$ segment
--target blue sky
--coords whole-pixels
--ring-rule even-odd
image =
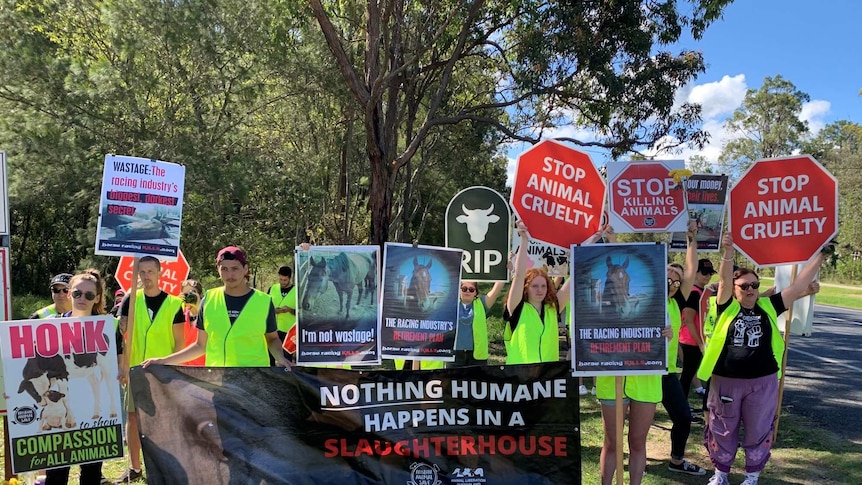
[[[657,158],[672,159],[688,159],[691,155],[700,154],[715,162],[723,144],[732,136],[723,127],[724,121],[741,103],[747,89],[758,89],[766,76],[781,75],[812,98],[804,107],[801,116],[814,134],[827,124],[840,120],[847,120],[862,124],[862,55],[859,48],[862,31],[862,0],[737,0],[725,9],[723,18],[711,25],[700,41],[684,41],[680,47],[702,51],[708,70],[676,94],[678,100],[702,104],[704,127],[711,135],[710,144],[702,150],[687,149],[675,154],[661,154]],[[598,166],[610,161],[603,151],[589,149],[588,153]],[[558,131],[568,136],[586,133],[570,128]],[[509,153],[513,159],[523,150],[519,147]],[[510,163],[510,172],[514,171],[514,163]]]

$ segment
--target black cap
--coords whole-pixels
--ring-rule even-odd
[[[51,281],[49,287],[53,287],[56,285],[61,285],[67,287],[69,286],[69,283],[73,275],[66,273],[61,273],[54,276]]]
[[[714,268],[713,263],[708,259],[700,259],[698,262],[698,272],[702,274],[715,274],[718,272]]]

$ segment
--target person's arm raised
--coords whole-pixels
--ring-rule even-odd
[[[523,223],[519,221],[517,227],[517,231],[520,237],[520,245],[517,253],[515,257],[515,271],[509,292],[507,296],[506,306],[511,313],[520,304],[523,298],[523,290],[527,266],[529,240],[527,228]]]
[[[733,258],[734,252],[732,236],[728,233],[725,233],[722,238],[722,248],[723,250],[718,272],[719,276],[718,288],[716,300],[718,304],[725,304],[733,295]]]

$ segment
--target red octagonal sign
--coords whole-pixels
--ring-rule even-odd
[[[551,140],[544,140],[520,155],[510,202],[515,213],[526,225],[532,238],[565,248],[583,242],[599,230],[606,190],[604,181],[587,154]]]
[[[669,174],[673,167],[660,161],[638,161],[625,163],[625,167],[616,176],[612,176],[610,165],[609,170],[611,200],[612,223],[618,232],[654,232],[685,231],[688,218],[685,195],[682,189]],[[628,227],[616,227],[614,219],[620,220]],[[678,168],[685,168],[680,160]]]
[[[159,283],[160,288],[167,293],[174,295],[179,295],[181,291],[181,282],[187,278],[190,271],[190,266],[181,250],[179,250],[177,261],[160,261],[161,273]],[[121,288],[127,292],[130,290],[133,271],[134,256],[122,256],[115,273],[115,277]]]
[[[812,258],[838,232],[837,221],[838,199],[837,180],[813,158],[807,155],[760,160],[754,163],[730,191],[729,220],[730,231],[737,249],[759,266],[772,266],[805,262]]]

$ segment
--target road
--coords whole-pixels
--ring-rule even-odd
[[[783,406],[795,414],[806,416],[822,427],[858,444],[862,444],[862,311],[819,305],[815,305],[813,334],[809,337],[791,335],[789,349],[787,374]]]

